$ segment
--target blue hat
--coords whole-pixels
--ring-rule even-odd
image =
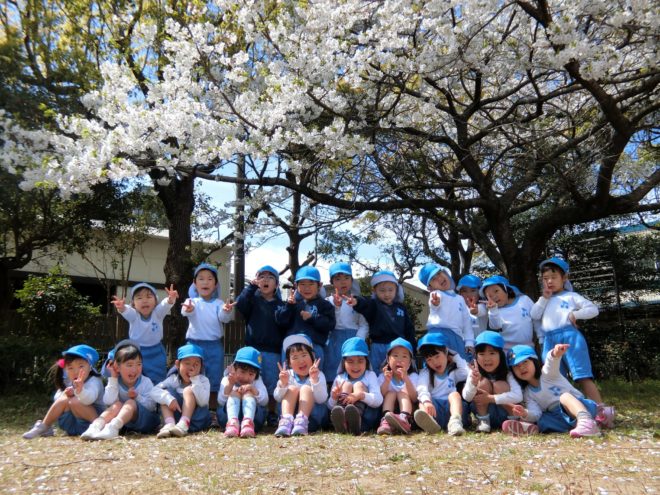
[[[275,277],[276,281],[279,281],[279,273],[276,269],[269,265],[265,265],[257,270],[257,276],[262,273],[266,272],[271,274]]]
[[[512,367],[519,364],[528,359],[535,359],[538,361],[538,356],[533,348],[529,346],[525,345],[516,345],[509,350],[507,354],[507,360],[509,367]]]
[[[418,277],[425,287],[429,287],[431,281],[440,271],[444,272],[447,276],[449,280],[450,284],[450,289],[453,290],[455,289],[455,282],[451,276],[451,272],[445,267],[436,264],[430,263],[423,266],[419,272]]]
[[[387,354],[389,354],[391,350],[395,348],[396,347],[404,347],[410,352],[411,356],[414,356],[414,353],[412,345],[409,341],[403,338],[399,337],[392,341],[390,343],[388,347]]]
[[[241,348],[237,351],[234,361],[236,363],[243,363],[254,367],[261,370],[261,366],[262,358],[261,354],[256,348],[249,346]]]
[[[177,360],[181,360],[186,358],[195,357],[199,358],[203,360],[204,358],[204,352],[202,348],[194,344],[188,343],[178,348],[177,353]]]
[[[399,285],[398,281],[393,272],[386,270],[375,272],[371,279],[371,286],[374,287],[378,284],[384,282],[390,282],[395,283],[398,287]]]
[[[79,357],[85,360],[89,363],[91,367],[94,367],[99,358],[99,355],[97,351],[89,345],[82,344],[80,345],[76,345],[68,349],[62,353],[62,356],[70,355]]]
[[[549,264],[553,264],[559,267],[565,274],[569,274],[569,267],[568,263],[564,260],[556,257],[552,257],[543,261],[539,265],[539,269],[542,269],[545,265]]]
[[[218,275],[218,270],[215,266],[208,263],[202,263],[195,268],[193,278],[195,279],[199,272],[203,270],[207,270],[213,273],[217,283],[215,290],[211,294],[211,298],[219,298],[220,294],[220,285]],[[188,290],[188,294],[190,298],[200,297],[194,282],[190,286]]]
[[[293,345],[298,344],[302,344],[307,346],[313,349],[313,343],[311,339],[307,335],[303,334],[293,334],[285,338],[283,342],[283,350],[285,353],[287,349]]]
[[[350,263],[341,262],[337,262],[332,264],[329,268],[329,274],[331,282],[334,276],[338,274],[345,274],[352,277],[352,269]]]
[[[313,266],[303,266],[296,272],[295,283],[304,280],[309,280],[314,281],[320,283],[321,279],[319,270]]]
[[[510,287],[509,281],[505,277],[498,275],[492,276],[484,280],[483,284],[479,290],[479,293],[482,298],[485,297],[485,291],[486,287],[497,285],[502,285],[505,291]]]
[[[341,353],[342,357],[361,356],[368,357],[369,351],[366,341],[361,338],[357,337],[353,337],[346,340],[343,344],[341,349]]]
[[[202,263],[196,267],[194,271],[194,278],[197,276],[200,271],[205,270],[211,271],[214,275],[217,280],[218,276],[218,271],[217,267],[211,264],[207,263]]]
[[[158,301],[157,291],[153,286],[145,282],[140,282],[131,288],[130,293],[130,298],[132,301],[137,291],[142,288],[146,288],[150,290],[154,295],[154,296]]]
[[[432,346],[447,347],[448,343],[446,337],[442,333],[436,332],[425,334],[418,342],[418,350],[425,346]]]
[[[461,288],[466,288],[479,289],[482,283],[480,278],[477,275],[468,274],[461,277],[457,285],[456,290],[460,291]]]
[[[478,335],[475,341],[475,347],[482,345],[489,345],[495,348],[503,349],[505,344],[503,337],[499,333],[492,331],[484,331]]]

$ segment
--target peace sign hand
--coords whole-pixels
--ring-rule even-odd
[[[76,379],[73,380],[73,387],[75,391],[75,393],[80,394],[82,391],[83,386],[85,377],[85,372],[84,368],[81,368]]]
[[[288,299],[287,298],[287,303],[295,305],[296,303],[296,290],[292,290],[294,291],[290,291]]]
[[[227,375],[227,379],[229,383],[233,386],[237,381],[237,379],[234,366],[232,364],[227,367],[228,374]]]
[[[542,282],[543,284],[543,288],[542,293],[543,297],[547,299],[551,298],[553,293],[549,286],[549,281],[545,279],[544,278]]]
[[[123,313],[125,310],[125,300],[124,298],[120,298],[116,296],[112,296],[112,301],[110,302],[114,305],[118,312]]]
[[[310,380],[312,384],[317,384],[319,381],[319,375],[320,371],[319,368],[321,360],[322,359],[318,358],[314,362],[312,366],[310,367],[309,372]]]
[[[187,299],[182,305],[184,312],[189,313],[193,312],[193,311],[195,307],[191,299]]]
[[[172,283],[169,288],[165,286],[165,291],[166,291],[168,295],[167,300],[169,304],[174,304],[178,298],[179,296],[178,291],[174,289],[174,285]]]
[[[234,307],[237,303],[230,298],[223,306],[223,311],[228,313],[232,311]]]
[[[434,306],[439,306],[441,301],[441,297],[440,294],[434,291],[434,292],[431,293],[431,298],[430,296],[431,302],[431,304]]]
[[[490,295],[487,295],[487,301],[486,305],[488,309],[493,309],[493,308],[497,307],[497,305],[492,299]]]
[[[283,387],[288,387],[289,381],[289,374],[287,368],[287,364],[285,361],[282,365],[278,362],[277,364],[280,372],[279,373],[279,380]]]

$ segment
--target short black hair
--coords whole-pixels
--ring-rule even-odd
[[[123,346],[115,352],[113,360],[117,363],[122,363],[133,359],[137,359],[139,358],[141,362],[143,359],[141,352],[139,348],[133,345],[126,345]]]
[[[554,263],[549,262],[544,264],[541,268],[540,273],[542,274],[549,271],[554,272],[559,272],[562,276],[566,274],[566,272],[558,265]]]
[[[300,343],[296,343],[288,347],[285,354],[286,358],[286,362],[290,365],[290,356],[291,352],[296,351],[298,352],[303,351],[307,351],[310,355],[313,361],[315,361],[315,356],[313,348],[305,344]]]

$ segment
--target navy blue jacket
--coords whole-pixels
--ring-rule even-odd
[[[399,337],[401,337],[409,341],[416,353],[416,339],[414,326],[405,306],[398,301],[388,305],[375,298],[367,298],[360,296],[356,296],[357,303],[354,307],[355,311],[363,315],[369,324],[369,336],[372,342],[376,343],[387,344]]]
[[[322,346],[326,343],[330,331],[334,329],[336,324],[334,305],[319,296],[314,299],[309,301],[301,300],[293,304],[286,303],[275,311],[275,319],[277,323],[286,329],[285,336],[296,334],[304,334],[310,337],[314,343]],[[308,311],[312,313],[312,317],[305,321],[299,313],[304,310]]]
[[[275,322],[275,311],[286,304],[278,296],[269,302],[262,296],[256,285],[251,284],[244,288],[236,301],[236,307],[246,321],[246,328],[245,345],[254,347],[261,352],[281,353],[284,336],[284,329]]]

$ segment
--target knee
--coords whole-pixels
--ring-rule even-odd
[[[508,382],[504,381],[497,381],[493,383],[493,393],[496,394],[504,393],[509,391],[510,389]]]
[[[485,391],[489,393],[493,393],[493,383],[489,380],[485,378],[483,378],[479,381],[478,386],[478,388]]]
[[[188,386],[183,389],[183,395],[184,399],[189,399],[194,398],[194,394],[192,388],[189,386]]]

